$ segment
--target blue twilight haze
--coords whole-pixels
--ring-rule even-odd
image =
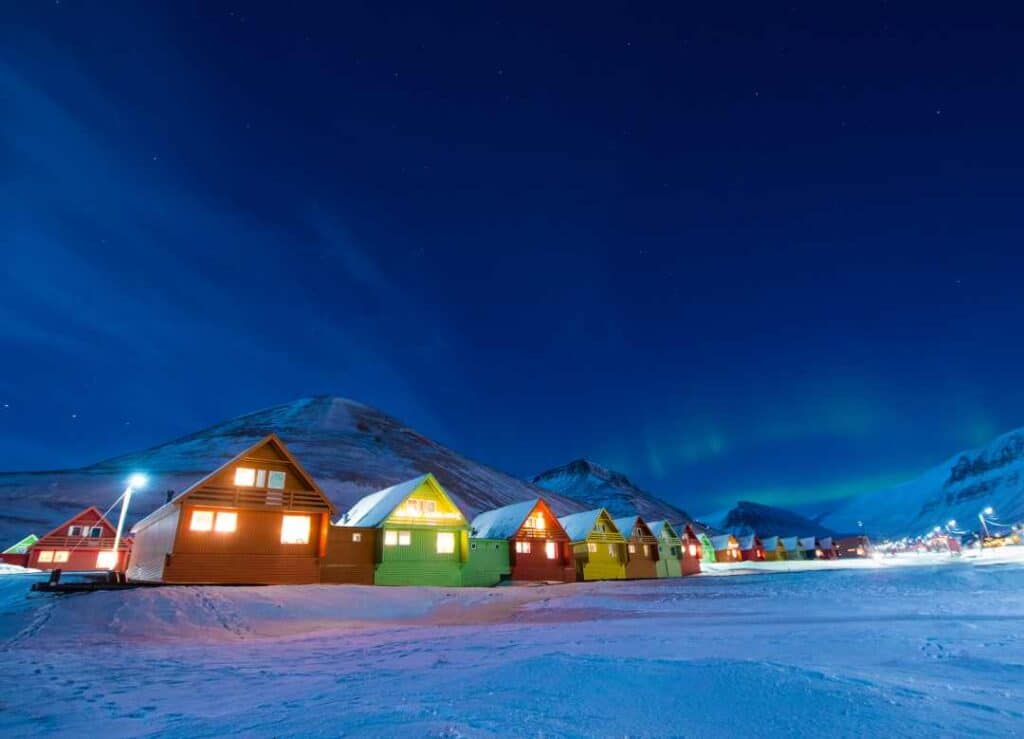
[[[0,30],[0,443],[0,469],[65,468],[144,447],[242,413],[311,394],[338,394],[379,407],[458,451],[523,477],[583,455],[625,472],[642,486],[700,514],[744,498],[787,506],[840,497],[907,478],[953,453],[1024,423],[1022,303],[1024,200],[1024,17],[1017,5],[809,4],[406,4],[103,3],[8,3]]]

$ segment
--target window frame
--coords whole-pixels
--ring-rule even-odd
[[[189,521],[189,531],[204,533],[213,531],[215,516],[215,511],[199,509],[192,509]],[[199,521],[205,518],[208,517],[208,525],[199,525]]]
[[[287,546],[300,545],[308,545],[311,539],[312,533],[312,516],[305,514],[284,514],[282,517],[280,537],[280,543]],[[286,540],[286,531],[289,521],[297,522],[302,519],[305,523],[304,539],[300,540],[296,538]]]
[[[437,554],[455,554],[456,542],[455,532],[442,531],[438,531],[436,535],[435,548]],[[446,549],[442,549],[442,539],[447,543]]]

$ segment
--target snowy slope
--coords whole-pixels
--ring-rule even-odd
[[[762,537],[771,535],[786,536],[798,535],[805,536],[830,536],[836,533],[810,519],[786,509],[741,500],[738,504],[722,517],[716,528],[738,535],[754,533]]]
[[[588,509],[603,507],[609,510],[613,518],[637,514],[649,521],[666,519],[673,523],[692,520],[688,513],[639,488],[624,475],[585,459],[580,459],[544,472],[533,478],[533,483],[542,488],[572,498]]]
[[[161,445],[74,470],[0,474],[0,543],[16,541],[29,532],[42,534],[88,504],[95,504],[103,511],[117,498],[128,474],[142,470],[150,476],[151,484],[132,501],[132,520],[136,520],[165,502],[167,490],[179,491],[272,431],[280,436],[342,512],[366,494],[432,471],[470,518],[484,510],[544,495],[559,515],[581,510],[582,506],[571,499],[543,492],[526,482],[466,458],[420,434],[379,410],[342,398],[323,396],[309,398],[251,413]]]
[[[844,531],[855,530],[860,519],[869,535],[900,536],[921,534],[952,519],[956,519],[961,527],[974,529],[978,527],[977,515],[985,506],[992,506],[1001,520],[1015,522],[1024,519],[1024,430],[1016,430],[1003,435],[984,447],[956,455],[909,483],[857,496],[822,519],[822,523],[832,529]]]

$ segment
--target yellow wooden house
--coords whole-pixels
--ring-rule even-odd
[[[569,537],[572,545],[578,581],[625,579],[627,559],[625,538],[617,528],[612,518],[604,508],[573,514],[560,518],[559,521]]]

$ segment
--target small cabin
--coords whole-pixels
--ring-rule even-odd
[[[841,559],[860,558],[866,558],[870,557],[872,553],[872,549],[870,541],[867,536],[862,535],[839,538],[835,543],[837,551],[837,557]]]
[[[680,561],[681,572],[684,576],[688,575],[699,574],[701,570],[701,563],[704,559],[704,551],[710,552],[713,559],[714,554],[710,546],[706,550],[701,538],[695,531],[691,524],[687,523],[681,526],[681,539],[682,545]]]
[[[559,522],[568,535],[572,545],[574,557],[577,581],[625,579],[626,575],[626,540],[616,527],[612,518],[604,508],[574,514],[560,518]]]
[[[626,539],[627,549],[626,578],[631,579],[645,579],[656,578],[658,574],[657,564],[659,555],[658,546],[658,541],[644,520],[637,515],[614,519],[614,524]]]
[[[683,555],[681,539],[668,521],[662,520],[649,523],[650,530],[658,542],[657,578],[678,577],[682,576],[681,559]]]
[[[787,559],[786,550],[783,539],[777,536],[763,538],[762,543],[766,561],[782,561]]]
[[[730,534],[726,534],[712,537],[711,539],[715,555],[715,561],[719,563],[734,563],[742,560],[739,542],[737,538]]]
[[[764,545],[759,537],[755,534],[751,534],[743,537],[738,538],[742,561],[764,561],[766,557]]]
[[[506,566],[510,571],[510,579],[520,581],[572,582],[577,580],[572,549],[568,536],[544,499],[535,499],[513,504],[482,513],[473,520],[470,527],[471,545],[475,538],[504,541],[507,549]]]
[[[714,563],[717,561],[714,543],[706,533],[702,532],[698,534],[701,553],[701,561],[707,563]]]
[[[822,537],[816,540],[816,557],[820,559],[834,559],[838,558],[838,552],[832,537]]]
[[[805,559],[804,552],[800,545],[800,537],[792,536],[790,537],[785,537],[781,539],[786,555],[786,560],[793,561],[801,560]]]
[[[38,536],[31,534],[4,550],[0,555],[0,563],[24,567],[28,566],[29,551],[34,544],[38,541]]]
[[[234,456],[137,523],[132,529],[135,538],[128,574],[129,581],[200,584],[299,584],[320,582],[327,547],[329,520],[336,509],[278,436],[271,434]]]
[[[464,515],[434,476],[428,473],[361,498],[335,525],[350,529],[379,529],[374,576],[374,585],[393,585],[461,586],[463,582],[463,568],[470,554],[469,524]]]
[[[96,507],[89,507],[63,523],[36,541],[28,551],[28,567],[42,570],[87,571],[124,571],[129,557],[130,543],[126,538],[122,538],[115,553],[114,548],[116,529]]]
[[[820,558],[817,539],[814,537],[798,537],[798,550],[800,554],[800,559],[807,560],[815,560]]]

